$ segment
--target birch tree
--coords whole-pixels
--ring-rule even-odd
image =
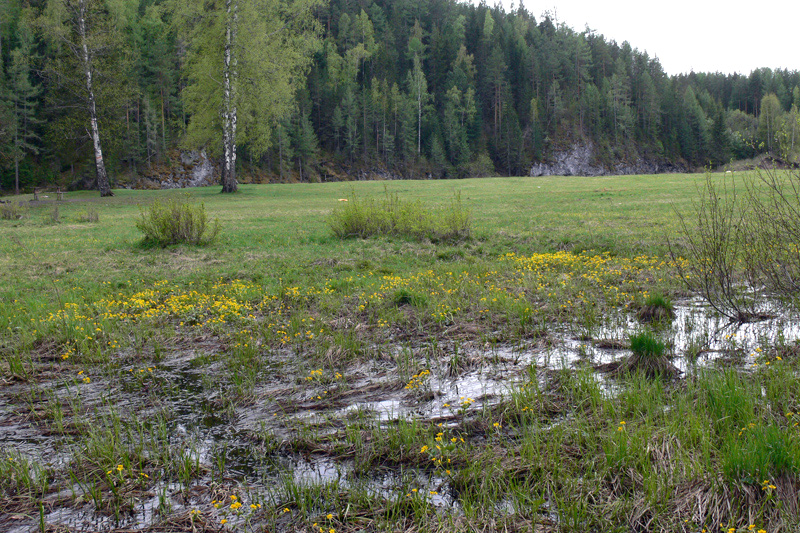
[[[174,18],[186,46],[185,75],[188,83],[183,92],[186,107],[191,116],[184,144],[188,148],[205,148],[213,155],[222,156],[222,192],[235,192],[237,188],[236,171],[237,145],[246,144],[251,154],[259,158],[270,147],[275,126],[293,110],[295,89],[304,82],[311,54],[318,46],[318,25],[313,16],[313,9],[322,4],[320,0],[174,0]]]
[[[96,91],[98,72],[97,63],[101,54],[111,55],[115,51],[112,41],[119,29],[115,27],[114,19],[109,8],[109,3],[103,0],[48,0],[44,15],[40,20],[46,38],[54,49],[65,51],[68,58],[61,63],[51,62],[46,71],[52,81],[73,93],[79,100],[86,113],[89,125],[88,132],[92,141],[95,163],[97,185],[102,197],[113,196],[103,154]],[[54,58],[60,54],[54,53]]]
[[[421,156],[422,119],[423,111],[432,98],[428,90],[427,82],[422,63],[422,59],[425,53],[425,46],[422,42],[422,31],[418,21],[416,21],[410,40],[409,38],[408,50],[413,60],[413,67],[407,76],[407,83],[411,98],[416,102],[417,112],[417,156]]]

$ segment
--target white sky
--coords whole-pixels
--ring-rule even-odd
[[[492,5],[497,1],[508,11],[511,5],[519,6],[520,2],[539,22],[544,11],[554,12],[559,20],[581,33],[587,24],[591,29],[620,44],[624,41],[658,59],[667,74],[672,75],[692,71],[699,72],[748,73],[757,68],[764,67],[800,70],[800,0],[765,1],[721,0],[663,0],[659,2],[636,0],[487,0],[487,4]]]

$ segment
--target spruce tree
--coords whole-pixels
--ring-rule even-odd
[[[11,51],[11,62],[8,75],[9,81],[9,87],[7,91],[7,100],[10,111],[10,120],[9,124],[11,145],[11,153],[14,164],[14,177],[15,193],[19,194],[20,190],[19,179],[19,164],[26,154],[39,154],[38,140],[40,140],[34,127],[41,122],[36,118],[36,112],[38,105],[37,99],[42,89],[31,82],[31,65],[33,38],[26,24],[22,24],[18,33],[19,46]]]

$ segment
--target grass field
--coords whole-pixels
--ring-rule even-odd
[[[96,193],[68,193],[64,201],[20,199],[22,218],[0,221],[0,529],[26,531],[670,531],[693,532],[795,531],[800,525],[797,490],[800,485],[800,387],[794,317],[787,311],[770,321],[744,329],[730,328],[686,291],[669,256],[668,241],[679,251],[684,241],[677,212],[690,218],[704,175],[495,179],[241,186],[237,195],[220,195],[218,187],[178,191],[115,191],[116,197],[101,200]],[[358,199],[388,194],[435,209],[449,205],[457,195],[473,221],[471,237],[457,243],[401,238],[336,239],[327,223],[332,211]],[[218,240],[206,246],[145,247],[134,223],[150,202],[188,195],[222,224]],[[664,352],[677,378],[624,372],[629,356],[648,357]],[[640,311],[653,304],[676,307],[677,319],[650,323]]]

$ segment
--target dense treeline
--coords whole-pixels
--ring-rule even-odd
[[[383,172],[406,176],[459,177],[492,174],[527,174],[533,162],[545,160],[553,151],[591,142],[598,164],[645,159],[696,166],[715,165],[765,152],[795,160],[800,152],[800,71],[760,69],[749,74],[699,74],[667,76],[656,58],[587,30],[578,32],[545,16],[536,18],[522,8],[506,14],[501,8],[457,3],[451,0],[332,0],[306,3],[316,21],[306,26],[301,40],[283,42],[284,49],[246,48],[264,52],[242,55],[234,71],[242,73],[242,94],[252,96],[236,105],[241,134],[235,139],[239,157],[233,159],[239,178],[318,179],[322,176]],[[223,83],[213,70],[223,63],[223,47],[207,37],[217,32],[222,43],[226,25],[210,15],[230,7],[232,1],[139,0],[0,0],[0,164],[3,190],[51,182],[91,184],[97,178],[97,149],[100,141],[112,186],[167,167],[177,159],[177,149],[204,148],[214,157],[223,157],[222,123],[228,114],[221,101],[203,92]],[[259,12],[293,21],[301,7],[300,0],[234,0],[242,9],[240,38],[253,39],[254,32],[272,32],[268,24],[254,24]],[[292,68],[266,84],[258,82],[300,47],[312,61],[304,64],[298,51]],[[83,27],[76,13],[87,15]]]

